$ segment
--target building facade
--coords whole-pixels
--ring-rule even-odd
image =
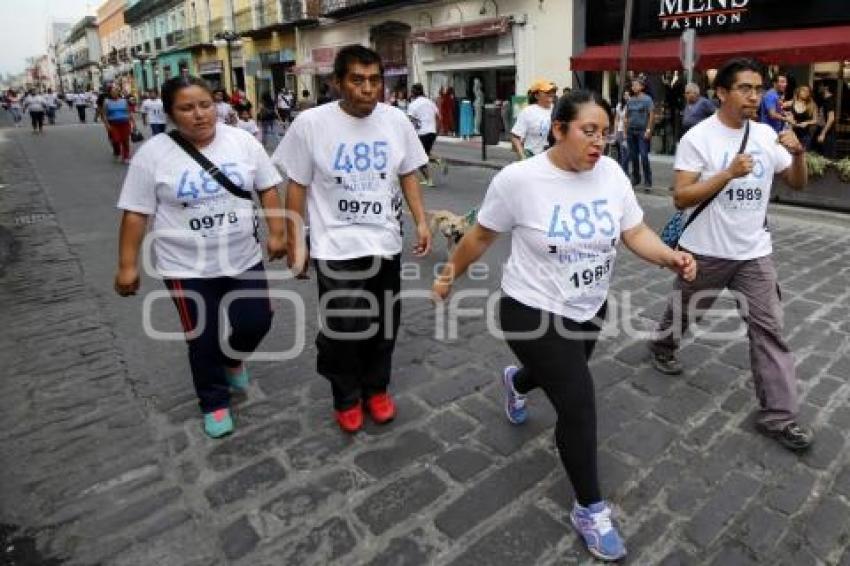
[[[321,25],[301,31],[298,44],[298,70],[299,88],[307,88],[314,92],[328,88],[332,83],[332,61],[339,47],[351,44],[362,44],[377,49],[385,64],[385,99],[404,96],[412,83],[422,83],[428,96],[435,98],[442,91],[451,88],[458,100],[473,100],[475,85],[480,83],[485,103],[500,101],[507,107],[510,100],[525,94],[529,85],[537,78],[546,78],[561,87],[573,85],[563,54],[571,52],[574,22],[573,1],[507,0],[416,1],[356,0],[323,0]],[[503,112],[506,123],[511,119]]]
[[[131,59],[131,30],[124,20],[124,11],[126,4],[126,0],[107,0],[97,9],[98,31],[102,49],[101,63],[103,71],[103,80],[117,83],[124,91],[132,91],[134,87],[133,70]]]
[[[71,88],[76,91],[85,90],[99,87],[102,79],[101,66],[101,49],[95,16],[85,16],[72,27],[66,40],[69,50],[71,73],[70,80]]]
[[[159,89],[163,82],[169,78],[183,74],[192,74],[196,71],[191,44],[195,39],[187,25],[187,9],[185,0],[129,0],[124,12],[124,20],[130,28],[130,48],[135,88],[140,90]]]
[[[65,54],[64,44],[73,24],[69,22],[52,22],[48,25],[47,36],[47,48],[46,52],[48,59],[48,86],[56,91],[63,91],[64,87],[63,74],[66,72],[64,68],[64,60],[61,56]]]

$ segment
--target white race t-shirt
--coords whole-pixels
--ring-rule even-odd
[[[308,188],[307,206],[310,229],[311,257],[325,260],[337,260],[368,256],[386,256],[400,253],[402,246],[400,223],[402,200],[399,177],[412,172],[429,161],[407,116],[397,108],[379,102],[369,117],[356,118],[344,112],[337,101],[301,112],[273,154],[272,160],[283,169],[291,180]]]
[[[44,112],[46,109],[46,101],[43,95],[37,94],[35,95],[29,95],[25,97],[23,103],[28,112]]]
[[[254,120],[246,120],[238,119],[237,122],[236,127],[247,132],[254,137],[258,139],[259,132],[259,128]]]
[[[216,110],[217,118],[218,122],[223,123],[227,121],[229,116],[230,116],[234,113],[233,109],[229,103],[223,101],[216,103]]]
[[[157,270],[162,276],[180,278],[206,278],[238,275],[262,260],[262,255],[255,233],[257,221],[253,202],[235,196],[221,186],[193,159],[166,134],[150,137],[133,156],[117,206],[121,209],[154,216],[152,231]],[[248,191],[263,190],[280,184],[282,179],[261,145],[247,133],[223,124],[217,124],[214,141],[200,151],[237,185]]]
[[[412,117],[418,125],[416,129],[417,134],[421,136],[428,134],[435,134],[437,131],[436,117],[439,111],[436,105],[428,98],[424,96],[419,96],[409,104],[407,111],[408,115]]]
[[[44,95],[45,102],[48,108],[56,108],[58,105],[56,94],[52,93],[48,93]]]
[[[524,140],[523,147],[536,155],[542,152],[548,143],[548,136],[551,124],[551,109],[546,109],[537,104],[531,104],[521,111],[511,132],[514,135]]]
[[[765,228],[766,209],[775,173],[780,173],[792,164],[792,155],[777,142],[777,133],[768,125],[750,120],[750,133],[745,152],[754,157],[754,170],[745,177],[735,179],[725,186],[710,205],[688,226],[680,240],[680,245],[691,252],[724,259],[745,260],[768,256],[772,251],[771,235]],[[677,150],[674,168],[678,170],[700,173],[699,181],[709,178],[726,168],[740,148],[745,128],[736,130],[726,127],[715,114],[690,129],[681,140]]]
[[[478,223],[491,230],[512,233],[512,250],[504,268],[501,286],[504,293],[526,305],[582,322],[592,319],[606,300],[621,232],[635,227],[642,221],[643,213],[636,199],[630,182],[616,162],[603,156],[592,170],[578,173],[565,171],[552,164],[547,153],[508,165],[492,179],[477,218]]]
[[[146,114],[147,118],[149,124],[166,124],[166,117],[161,99],[157,98],[155,99],[146,99],[142,104],[141,109],[142,113]]]

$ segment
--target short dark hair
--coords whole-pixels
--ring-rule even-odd
[[[413,96],[424,96],[424,88],[422,84],[420,83],[416,83],[411,86],[411,90],[410,91]]]
[[[377,64],[382,77],[384,73],[384,67],[380,55],[375,51],[361,45],[351,45],[342,48],[337,54],[334,61],[334,74],[337,79],[341,81],[345,78],[351,64],[355,62],[365,65]]]
[[[172,112],[175,99],[177,94],[180,90],[194,86],[200,87],[212,96],[212,89],[204,79],[192,76],[179,76],[168,79],[161,87],[161,96],[163,104],[163,109],[168,116],[173,117]]]
[[[713,83],[714,89],[721,87],[730,91],[738,73],[744,71],[750,71],[758,73],[763,77],[765,76],[765,70],[764,65],[757,60],[752,58],[741,57],[728,60],[718,71]]]
[[[603,108],[610,120],[612,113],[610,105],[600,94],[594,91],[583,89],[576,89],[567,94],[560,97],[555,103],[551,116],[554,129],[554,122],[559,121],[566,125],[575,120],[578,114],[579,106],[586,104],[595,104]],[[548,139],[549,146],[555,145],[555,138],[550,128]]]
[[[787,80],[789,79],[789,75],[785,72],[784,71],[780,71],[773,76],[772,81],[774,83],[778,82],[779,77],[783,77]]]

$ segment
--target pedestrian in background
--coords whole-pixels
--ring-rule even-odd
[[[654,103],[652,98],[644,92],[645,84],[643,80],[634,80],[631,84],[631,95],[626,105],[625,127],[629,157],[632,167],[632,183],[636,186],[641,185],[641,165],[643,169],[644,188],[648,191],[652,186],[652,172],[649,157],[650,146],[655,119]]]
[[[244,390],[250,381],[243,360],[254,351],[271,326],[272,313],[260,246],[255,227],[255,209],[250,195],[257,194],[264,211],[279,211],[281,207],[277,187],[282,179],[259,142],[241,130],[218,122],[212,93],[205,81],[190,76],[168,79],[162,87],[163,108],[176,127],[177,134],[155,136],[142,145],[132,161],[117,206],[123,210],[119,247],[119,264],[114,287],[121,296],[135,295],[139,287],[138,253],[151,215],[157,271],[171,293],[186,335],[192,376],[203,417],[203,429],[208,436],[216,439],[233,431],[234,425],[230,409],[230,389]],[[268,227],[267,248],[270,261],[282,257],[286,247],[283,223],[279,215],[265,215]],[[251,293],[231,300],[226,313],[231,332],[225,334],[219,324],[223,317],[223,302],[230,294]],[[217,177],[210,174],[203,158],[220,168]],[[234,186],[228,190],[221,183],[224,177]]]
[[[617,150],[618,162],[625,173],[628,175],[628,168],[629,156],[625,125],[625,117],[627,105],[630,95],[629,90],[625,88],[621,100],[616,104],[614,117],[615,121],[615,135],[614,139]]]
[[[437,134],[437,125],[440,119],[439,110],[434,102],[424,95],[424,88],[419,82],[411,86],[411,101],[408,107],[407,112],[429,161],[419,169],[423,176],[426,186],[434,188],[434,182],[429,171],[429,164],[432,160],[431,153]]]
[[[521,160],[542,153],[547,148],[551,119],[552,106],[557,94],[556,86],[550,81],[541,79],[535,81],[530,87],[528,93],[529,104],[519,114],[511,131],[511,138],[513,148]]]
[[[232,125],[235,121],[235,114],[233,108],[226,100],[226,92],[222,89],[216,90],[214,95],[216,114],[218,122]]]
[[[262,135],[258,126],[251,114],[250,110],[243,108],[238,114],[238,118],[236,127],[248,133],[262,143]]]
[[[259,110],[257,114],[257,120],[261,135],[261,143],[266,146],[275,133],[275,125],[278,119],[275,106],[275,102],[270,92],[266,91],[260,96]]]
[[[793,131],[806,151],[810,148],[814,132],[817,126],[817,107],[812,96],[811,88],[807,85],[801,85],[795,89],[794,96],[791,105],[790,110],[793,120]]]
[[[836,114],[836,109],[835,100],[829,84],[821,82],[820,89],[822,100],[820,111],[823,117],[824,124],[820,129],[817,135],[817,141],[819,149],[822,155],[829,158],[835,158],[836,134],[835,136]]]
[[[793,126],[793,119],[790,114],[786,111],[784,101],[785,94],[788,84],[788,76],[784,73],[778,73],[773,79],[773,86],[765,92],[761,100],[759,108],[759,121],[770,126],[777,133],[781,132],[786,126]]]
[[[134,120],[128,100],[121,96],[121,90],[117,84],[112,84],[107,95],[102,102],[100,113],[113,147],[113,155],[117,146],[123,164],[130,164],[130,135],[135,126]]]
[[[643,221],[643,214],[628,178],[615,161],[602,155],[609,130],[610,106],[596,93],[576,89],[557,101],[553,115],[551,147],[544,153],[507,166],[491,182],[473,228],[462,239],[432,287],[436,298],[446,300],[454,281],[485,253],[501,233],[511,233],[511,252],[503,271],[499,309],[502,332],[523,367],[509,366],[501,374],[507,419],[518,426],[527,420],[526,394],[539,386],[556,410],[555,440],[558,452],[576,496],[569,518],[591,553],[600,560],[621,560],[626,554],[625,546],[612,521],[610,505],[602,498],[597,465],[597,429],[594,385],[588,364],[605,317],[610,279],[614,271],[619,240],[645,261],[674,270],[689,281],[694,278],[697,266],[690,254],[669,249]]]
[[[12,115],[13,122],[15,127],[21,127],[20,125],[22,118],[22,112],[21,95],[13,89],[9,89],[7,96],[7,100],[10,114]]]
[[[23,107],[25,111],[29,113],[32,122],[33,134],[43,134],[44,119],[46,114],[47,104],[44,96],[36,91],[31,89],[23,100]]]
[[[708,98],[701,96],[699,86],[695,83],[688,83],[684,89],[685,105],[682,111],[682,125],[683,135],[691,128],[703,120],[714,114],[716,107]]]
[[[74,94],[74,104],[77,110],[78,116],[80,123],[86,123],[86,110],[89,105],[88,99],[86,93],[81,91]]]
[[[143,122],[150,126],[152,136],[166,131],[167,118],[164,109],[163,103],[156,88],[149,91],[148,97],[144,100],[141,106],[141,111]]]
[[[431,238],[416,170],[429,161],[410,121],[403,112],[377,101],[383,89],[383,65],[377,52],[357,44],[340,49],[334,63],[334,77],[342,99],[304,112],[296,119],[274,153],[273,160],[289,177],[286,194],[288,261],[295,274],[303,274],[307,268],[302,219],[306,208],[309,216],[310,253],[316,268],[322,329],[317,338],[317,372],[330,382],[336,422],[344,432],[354,433],[363,427],[364,405],[375,424],[384,424],[395,418],[396,406],[389,392],[393,353],[401,317],[401,233],[402,195],[406,199],[415,223],[414,254],[421,257],[431,250]]]
[[[693,127],[680,141],[675,159],[674,200],[676,208],[691,211],[706,199],[710,202],[681,235],[680,246],[694,254],[700,264],[700,272],[696,280],[677,279],[655,339],[650,343],[651,359],[655,369],[674,376],[684,371],[676,356],[680,339],[694,317],[701,317],[725,288],[735,292],[741,314],[747,325],[755,392],[761,408],[757,421],[758,430],[792,450],[803,450],[812,443],[812,432],[797,423],[798,399],[793,356],[782,335],[782,305],[766,216],[774,174],[778,173],[789,186],[800,189],[808,182],[804,148],[790,129],[778,134],[768,125],[754,122],[763,87],[764,68],[751,58],[730,59],[716,74],[715,87],[722,102],[718,113]]]
[[[48,88],[44,96],[46,105],[46,114],[50,125],[55,125],[56,113],[59,107],[59,102],[56,95],[53,91],[52,88]]]

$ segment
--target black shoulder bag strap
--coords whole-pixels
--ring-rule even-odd
[[[722,187],[719,191],[699,204],[692,214],[687,219],[682,229],[682,233],[696,218],[723,190]],[[745,124],[745,130],[741,145],[737,153],[740,154],[744,153],[748,140],[750,129],[750,122],[748,118]]]
[[[183,150],[199,164],[205,172],[215,179],[222,187],[235,196],[252,201],[252,196],[251,192],[238,187],[234,182],[187,140],[176,129],[170,131],[168,134],[176,144],[180,146]]]

